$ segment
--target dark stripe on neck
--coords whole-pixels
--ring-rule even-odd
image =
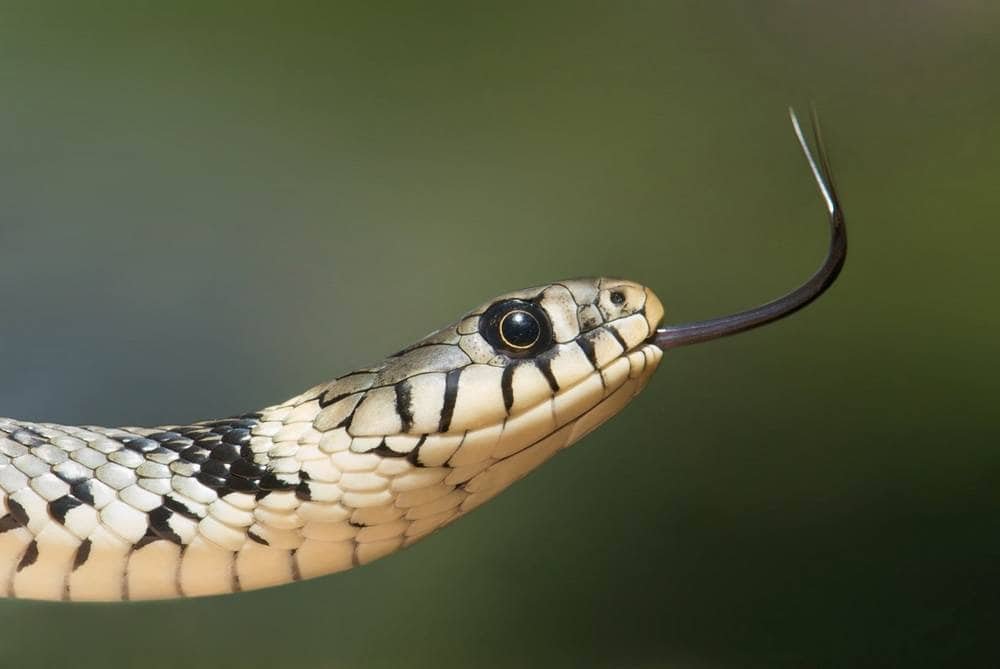
[[[516,367],[516,363],[511,363],[504,368],[501,379],[501,386],[503,399],[506,413],[509,415],[514,401],[512,383],[513,378]]]
[[[600,380],[602,387],[606,389],[606,384],[604,376],[600,371],[596,357],[596,353],[593,340],[588,335],[582,335],[576,339],[576,343],[583,352],[594,370],[598,372],[597,376]]]
[[[446,383],[443,406],[441,411],[438,432],[447,432],[450,427],[457,398],[459,386],[459,379],[463,368],[458,368],[449,371],[446,375]]]
[[[559,385],[551,369],[551,359],[547,357],[543,358],[538,358],[534,361],[536,366],[541,372],[546,379],[552,392],[555,393],[559,391]]]
[[[593,368],[598,370],[595,348],[593,341],[586,335],[581,335],[576,339],[576,343],[583,352]]]
[[[626,342],[622,336],[614,326],[609,325],[606,329],[616,340],[620,345],[624,351],[628,351],[629,347]]]
[[[412,429],[413,421],[411,387],[408,379],[395,384],[396,410],[401,422],[401,431],[405,433]]]

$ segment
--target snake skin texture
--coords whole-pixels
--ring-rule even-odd
[[[78,427],[0,419],[0,595],[53,600],[133,600],[221,594],[266,587],[340,571],[375,560],[407,546],[476,508],[620,411],[646,384],[663,354],[650,340],[663,313],[661,302],[646,287],[627,281],[601,278],[566,281],[502,295],[374,367],[349,373],[275,406],[234,418],[155,428]],[[549,345],[529,355],[497,348],[484,313],[513,300],[539,310]]]

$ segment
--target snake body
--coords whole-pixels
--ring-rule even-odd
[[[276,585],[345,570],[393,553],[468,513],[621,410],[645,386],[663,354],[651,340],[664,309],[652,291],[632,282],[600,278],[566,281],[502,295],[382,362],[317,386],[285,402],[234,418],[155,428],[77,427],[0,418],[0,593],[10,597],[56,600],[134,600],[222,594]]]

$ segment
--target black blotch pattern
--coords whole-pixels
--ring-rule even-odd
[[[424,466],[419,459],[421,448],[426,439],[427,435],[421,435],[421,436],[418,442],[414,447],[405,457],[408,462],[415,467],[424,467]]]
[[[16,571],[19,572],[35,563],[37,560],[39,553],[36,539],[32,540],[27,547],[16,568]]]
[[[189,463],[194,471],[192,475],[202,484],[216,491],[219,497],[238,492],[252,494],[259,500],[273,491],[293,490],[298,499],[311,500],[308,477],[303,471],[293,474],[274,474],[266,465],[255,462],[250,444],[252,430],[259,422],[260,414],[248,414],[238,417],[206,422],[152,434],[142,440],[130,440],[131,447],[146,454],[155,452],[159,449],[168,449],[179,453],[181,459]],[[147,533],[135,547],[160,539],[183,546],[180,536],[170,527],[169,521],[174,513],[198,521],[199,516],[176,498],[166,495],[161,506],[149,512]],[[261,538],[250,533],[255,541],[264,542]]]
[[[48,503],[48,513],[52,518],[61,524],[65,524],[68,512],[77,507],[82,506],[83,502],[71,496],[65,495]]]
[[[196,466],[195,478],[204,485],[214,490],[221,497],[234,492],[257,494],[263,490],[276,489],[265,466],[256,463],[250,445],[252,429],[259,423],[260,414],[248,414],[238,417],[205,422],[189,426],[175,428],[170,431],[150,435],[147,441],[157,442],[160,446],[178,452],[183,460]],[[180,509],[171,509],[180,513]]]
[[[28,428],[19,428],[10,434],[10,438],[20,444],[32,448],[47,444],[49,441]]]
[[[597,369],[598,367],[595,348],[593,341],[586,335],[582,335],[576,339],[576,343],[583,352],[593,368]]]
[[[128,437],[119,440],[123,447],[156,461],[156,455],[179,454],[180,460],[189,463],[192,475],[205,485],[215,490],[220,498],[236,492],[252,494],[259,500],[274,491],[292,490],[300,500],[311,500],[310,480],[305,472],[274,474],[265,463],[257,463],[250,445],[252,429],[260,422],[260,414],[247,414],[241,416],[168,429],[141,437]],[[201,517],[185,504],[169,494],[163,496],[162,505],[147,513],[147,528],[145,534],[132,548],[137,549],[157,540],[164,540],[184,547],[181,538],[169,525],[174,514],[196,521]],[[54,521],[64,525],[68,514],[78,506],[95,504],[93,481],[88,478],[62,477],[70,488],[70,493],[47,503],[47,512]],[[7,513],[0,515],[0,534],[28,525],[28,513],[17,501],[8,497],[4,501]],[[46,438],[27,428],[20,428],[8,434],[10,438],[25,446],[33,447],[48,443]],[[38,560],[38,545],[32,541],[16,566],[19,571]],[[86,539],[77,549],[74,556],[73,570],[88,560],[92,543]],[[250,532],[251,539],[266,545],[266,540]],[[408,407],[409,402],[404,389],[403,404]],[[396,457],[409,457],[405,454],[391,453]]]
[[[251,530],[247,530],[247,535],[250,539],[262,545],[268,546],[269,542]]]
[[[13,499],[8,497],[6,503],[8,511],[8,515],[12,517],[20,526],[27,526],[29,519],[26,511],[23,506]]]
[[[459,368],[449,370],[446,375],[446,382],[443,405],[440,416],[438,432],[447,432],[450,426],[457,398],[460,376],[464,368]]]
[[[308,481],[304,480],[298,484],[295,490],[295,494],[297,499],[304,501],[311,501],[311,492]]]
[[[629,347],[619,331],[613,326],[608,326],[607,330],[616,340],[619,344],[625,351],[629,350]]]
[[[73,497],[89,505],[93,506],[95,502],[92,491],[91,484],[89,479],[85,479],[71,485],[71,493]]]
[[[396,405],[396,409],[401,421],[401,431],[405,433],[411,429],[413,424],[413,416],[411,402],[411,389],[409,380],[404,380],[395,385]]]
[[[0,518],[0,534],[23,526],[15,517],[9,514],[7,514]]]
[[[172,517],[174,512],[165,506],[159,506],[148,513],[149,523],[147,534],[153,534],[155,538],[163,539],[179,545],[182,543],[180,536],[171,528],[168,521]]]
[[[584,352],[585,356],[595,371],[599,371],[595,348],[593,341],[589,335],[585,334],[576,339],[576,343],[580,349]],[[597,374],[603,388],[606,388],[606,382],[603,374]]]
[[[297,487],[298,482],[291,482],[281,478],[273,472],[267,472],[261,477],[257,483],[258,487],[262,490],[271,491],[277,491],[290,490]]]
[[[72,570],[75,570],[85,563],[89,557],[91,549],[91,539],[85,539],[78,547],[74,557],[72,568]]]
[[[183,503],[168,495],[163,497],[163,507],[178,514],[195,521],[200,520],[200,517]]]
[[[136,551],[156,541],[161,540],[161,538],[148,528],[146,532],[142,538],[132,546],[132,550]]]
[[[408,457],[408,453],[395,451],[386,445],[384,438],[377,447],[368,451],[381,457],[398,458]]]
[[[504,367],[501,379],[501,386],[503,399],[506,413],[509,415],[514,401],[512,383],[515,370],[517,364],[511,363]]]
[[[535,365],[541,372],[546,379],[552,392],[556,393],[560,390],[559,385],[551,369],[551,359],[547,357],[541,357],[534,360]]]
[[[342,428],[346,429],[350,427],[353,421],[354,416],[358,406],[360,405],[360,400],[354,407],[351,411],[349,415],[347,416],[334,427],[338,428]]]

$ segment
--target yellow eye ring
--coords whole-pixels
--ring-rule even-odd
[[[541,326],[535,316],[527,311],[520,309],[514,309],[505,314],[500,321],[497,328],[500,340],[511,349],[522,351],[532,348],[538,341],[541,335]]]

